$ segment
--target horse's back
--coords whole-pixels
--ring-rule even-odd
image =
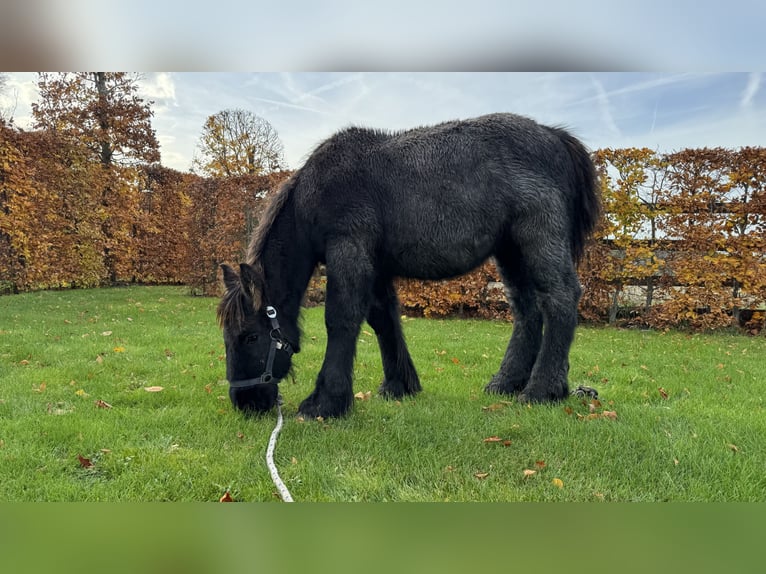
[[[469,120],[448,122],[434,126],[391,133],[355,128],[342,131],[321,144],[307,162],[312,198],[305,206],[312,209],[312,220],[324,237],[343,235],[355,238],[372,249],[393,274],[433,279],[461,274],[481,263],[497,249],[516,222],[525,217],[554,221],[562,219],[538,218],[543,211],[563,212],[566,208],[567,149],[556,132],[529,119],[511,114],[494,114]]]

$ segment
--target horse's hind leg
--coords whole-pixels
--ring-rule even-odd
[[[367,318],[368,322],[376,333],[381,353],[384,375],[384,379],[378,391],[382,396],[390,398],[400,398],[405,395],[415,394],[421,390],[419,379],[405,342],[400,320],[399,305],[395,289],[391,280],[381,278],[376,281],[374,289],[373,300]]]
[[[502,277],[513,313],[514,320],[512,335],[500,367],[484,390],[489,393],[518,394],[525,388],[529,380],[541,346],[542,339],[543,317],[537,302],[535,290],[521,259],[517,254],[503,254],[496,257],[496,263]]]
[[[581,289],[571,256],[563,244],[559,254],[550,253],[547,257],[537,259],[533,272],[533,277],[538,303],[542,312],[544,325],[542,343],[528,383],[519,396],[519,400],[533,402],[545,402],[565,399],[568,395],[569,351],[574,338],[577,321],[577,310]]]

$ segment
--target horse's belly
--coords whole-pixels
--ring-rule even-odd
[[[492,254],[494,243],[488,235],[476,237],[457,242],[436,243],[424,241],[414,243],[398,245],[390,256],[389,265],[397,276],[425,279],[441,279],[461,275],[477,267]]]

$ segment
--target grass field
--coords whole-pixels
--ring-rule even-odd
[[[374,395],[382,375],[376,339],[365,325],[358,345],[355,391],[361,394],[348,418],[303,422],[294,417],[299,403],[310,391],[322,359],[325,339],[322,308],[305,310],[303,350],[295,359],[295,379],[281,383],[286,421],[276,449],[276,464],[296,501],[766,501],[766,412],[766,339],[726,334],[696,335],[580,327],[571,354],[570,383],[595,386],[601,395],[600,404],[574,398],[554,406],[524,406],[504,397],[486,395],[481,391],[499,364],[513,325],[504,322],[405,319],[405,331],[425,392],[397,403]],[[247,418],[233,411],[228,401],[222,340],[215,321],[215,299],[188,297],[180,287],[134,287],[99,290],[46,292],[0,297],[0,501],[216,501],[228,491],[235,501],[278,501],[263,458],[276,415]]]

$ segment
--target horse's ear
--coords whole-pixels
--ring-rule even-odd
[[[261,307],[263,290],[263,276],[256,268],[246,263],[240,263],[240,276],[242,284],[246,291],[252,298],[254,307],[257,311]]]
[[[236,289],[240,281],[240,278],[234,270],[233,268],[226,264],[221,264],[221,268],[223,273],[223,279],[225,287],[229,291]]]

